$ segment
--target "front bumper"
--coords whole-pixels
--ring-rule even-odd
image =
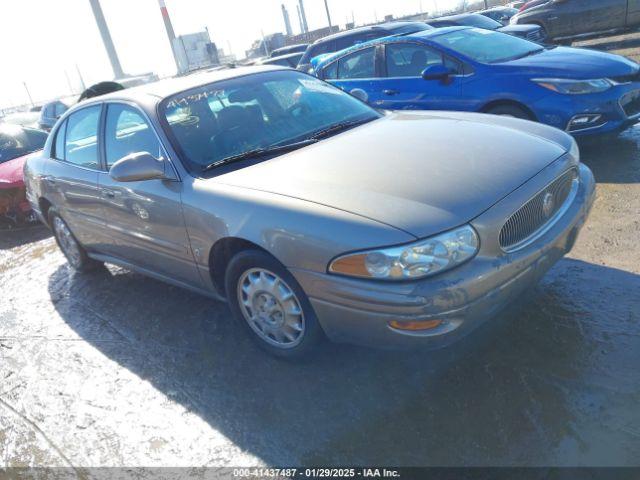
[[[545,123],[566,131],[576,137],[618,133],[640,122],[640,110],[636,109],[625,112],[622,103],[624,97],[635,92],[640,93],[640,82],[633,82],[628,84],[615,86],[605,92],[585,95],[566,95],[553,93],[544,97],[530,106],[540,122]],[[572,129],[571,124],[572,119],[586,115],[591,116],[599,116],[598,120],[593,125],[585,125],[578,129]]]
[[[572,249],[579,231],[585,222],[595,197],[595,182],[591,171],[582,164],[579,172],[580,182],[578,193],[564,214],[544,235],[522,250],[507,254],[496,248],[495,241],[498,233],[485,235],[498,218],[513,210],[513,205],[522,205],[531,195],[533,186],[525,185],[479,217],[472,223],[483,239],[483,245],[477,257],[463,266],[435,277],[415,282],[387,283],[358,280],[303,270],[291,270],[308,296],[326,335],[333,341],[385,348],[441,348],[458,340],[504,309],[541,278],[556,262]],[[392,329],[388,323],[392,321],[426,321],[436,319],[444,321],[438,328],[422,332],[408,332]],[[552,179],[560,173],[560,165],[542,171],[540,183]]]

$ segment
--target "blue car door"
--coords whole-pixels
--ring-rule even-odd
[[[381,78],[376,80],[376,90],[370,94],[369,103],[376,108],[380,108],[392,110],[411,109],[426,110],[470,110],[474,108],[461,96],[463,85],[465,81],[464,68],[462,63],[425,44],[409,41],[405,42],[385,44],[382,54],[382,65]],[[436,80],[423,80],[422,73],[425,69],[435,65],[443,65],[450,69],[452,73],[448,78]]]

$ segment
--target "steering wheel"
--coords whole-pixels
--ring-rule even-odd
[[[312,109],[307,103],[299,102],[287,108],[286,112],[292,116],[297,117],[305,115],[311,113]]]

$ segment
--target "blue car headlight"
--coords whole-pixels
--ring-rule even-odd
[[[611,81],[605,78],[600,79],[580,80],[565,79],[545,78],[537,78],[531,80],[542,87],[558,93],[565,94],[574,95],[600,93],[609,89],[614,85]]]
[[[406,245],[351,253],[337,258],[329,266],[329,272],[354,277],[384,280],[407,280],[424,278],[453,268],[473,258],[478,252],[480,243],[476,232],[469,224],[454,230]]]

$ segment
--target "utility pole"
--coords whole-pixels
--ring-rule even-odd
[[[160,8],[166,31],[170,44],[172,52],[178,73],[182,73],[182,71],[176,50],[175,43],[175,34],[168,11],[164,0],[157,0]]]
[[[330,30],[331,32],[332,30],[332,24],[329,7],[328,4],[328,0],[324,0],[327,17]],[[486,0],[485,1],[486,3]]]
[[[80,82],[81,83],[82,91],[86,90],[86,86],[82,75],[80,70],[78,64],[75,65],[77,71]]]
[[[112,40],[99,0],[89,0],[95,19],[103,41],[103,43],[110,61],[114,75],[116,79],[121,78],[125,76]]]
[[[74,90],[71,83],[70,78],[66,69],[65,68],[64,72],[68,85],[70,92],[70,94],[74,95]]]
[[[27,93],[29,100],[32,106],[34,106],[34,103],[29,90],[26,82],[23,82],[23,84]]]
[[[484,4],[485,10],[489,8],[488,5],[488,0],[484,0]]]

